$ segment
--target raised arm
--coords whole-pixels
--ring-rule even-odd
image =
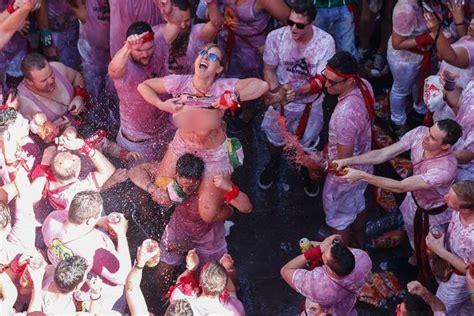
[[[30,12],[34,7],[37,1],[33,0],[28,0],[24,5],[18,8],[11,14],[7,13],[6,19],[0,22],[0,49],[4,47],[9,41],[16,31],[18,31],[22,26],[25,20]]]
[[[209,17],[210,21],[205,24],[201,31],[199,35],[200,39],[206,42],[212,42],[215,38],[222,28],[224,20],[218,4],[218,0],[214,0],[211,2],[207,2],[208,9],[209,13]]]
[[[240,101],[247,101],[256,99],[260,97],[264,94],[269,90],[269,84],[265,81],[255,78],[250,78],[244,79],[238,81],[235,87],[236,92],[240,93]]]
[[[161,100],[158,95],[161,94],[167,93],[165,82],[164,78],[154,78],[146,80],[137,86],[138,91],[147,102],[153,105],[159,109],[163,111],[171,113],[175,113],[179,109],[173,98],[165,101]]]
[[[108,71],[111,78],[115,79],[122,78],[125,74],[127,70],[127,64],[130,59],[132,50],[140,48],[143,43],[143,37],[149,32],[146,32],[139,35],[130,35],[126,40],[123,46],[114,56],[109,64]]]

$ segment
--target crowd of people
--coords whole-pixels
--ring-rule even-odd
[[[83,314],[246,315],[244,305],[238,295],[239,279],[226,243],[226,222],[236,211],[246,214],[254,209],[250,198],[231,180],[235,169],[244,163],[244,149],[236,135],[249,128],[255,115],[264,108],[260,131],[268,148],[253,148],[252,154],[270,153],[263,170],[256,170],[260,191],[276,186],[283,161],[297,165],[302,177],[304,192],[311,200],[321,194],[322,206],[331,234],[320,241],[301,242],[302,253],[280,268],[282,280],[305,298],[300,315],[356,315],[357,297],[373,269],[370,253],[365,250],[368,185],[394,193],[407,193],[399,208],[413,255],[407,260],[418,270],[418,279],[407,284],[408,296],[397,306],[396,315],[474,315],[474,15],[474,1],[442,0],[113,0],[0,0],[0,83],[2,94],[0,112],[0,314]],[[395,139],[387,147],[375,146],[374,122],[383,120],[371,83],[391,75],[393,80],[389,94],[385,129]],[[410,157],[412,171],[404,178],[385,177],[373,168],[403,154]],[[128,225],[138,217],[152,220],[153,230],[137,241],[128,231]],[[144,269],[152,271],[154,291],[145,298],[142,279]],[[329,117],[324,116],[323,104],[332,104]],[[170,302],[162,311],[152,302]]]

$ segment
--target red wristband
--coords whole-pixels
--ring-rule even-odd
[[[14,4],[13,2],[9,4],[6,9],[9,14],[13,14],[11,13],[15,12]]]
[[[92,157],[95,153],[95,149],[93,145],[85,140],[84,139],[84,144],[82,147],[79,151],[82,154],[88,157]]]
[[[119,152],[119,158],[122,160],[127,160],[127,156],[129,153],[129,151],[125,149],[121,149]]]
[[[423,48],[434,43],[434,39],[427,33],[425,33],[423,34],[415,37],[415,40],[418,47]]]
[[[228,204],[238,196],[240,192],[240,190],[236,185],[232,184],[232,189],[229,191],[225,193],[225,199],[227,204]]]
[[[311,248],[303,254],[307,262],[315,261],[319,261],[322,257],[321,247],[320,246],[316,246]]]
[[[88,95],[87,90],[83,87],[79,86],[75,86],[74,89],[74,97],[76,96],[80,96],[82,97],[84,101],[88,100]]]
[[[324,88],[324,87],[326,80],[322,75],[317,75],[309,79],[310,89],[309,93],[312,94],[321,94]]]
[[[0,106],[0,110],[5,110],[9,108],[9,107],[6,103],[2,103]]]

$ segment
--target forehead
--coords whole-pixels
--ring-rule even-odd
[[[39,80],[45,79],[49,77],[53,74],[53,72],[48,62],[46,65],[44,68],[40,69],[36,69],[36,68],[31,70],[31,75],[32,79]]]
[[[146,42],[141,45],[137,50],[138,51],[144,51],[152,49],[154,45],[154,41],[148,41],[150,42]]]
[[[305,24],[309,22],[307,17],[301,14],[299,14],[292,10],[290,13],[289,19],[295,22],[299,23],[303,23]]]
[[[218,47],[214,46],[212,47],[208,49],[207,48],[208,53],[212,53],[216,54],[221,57],[222,55],[221,51]]]
[[[434,124],[429,130],[430,135],[437,140],[441,140],[440,141],[446,136],[446,132],[442,131],[438,126],[438,124]]]

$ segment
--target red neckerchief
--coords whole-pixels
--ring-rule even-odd
[[[369,118],[372,122],[375,117],[375,109],[374,107],[375,101],[370,92],[367,86],[363,81],[361,77],[357,74],[347,74],[341,73],[335,70],[328,65],[326,65],[326,70],[328,70],[340,77],[347,79],[354,79],[358,87],[361,92],[364,99]]]

